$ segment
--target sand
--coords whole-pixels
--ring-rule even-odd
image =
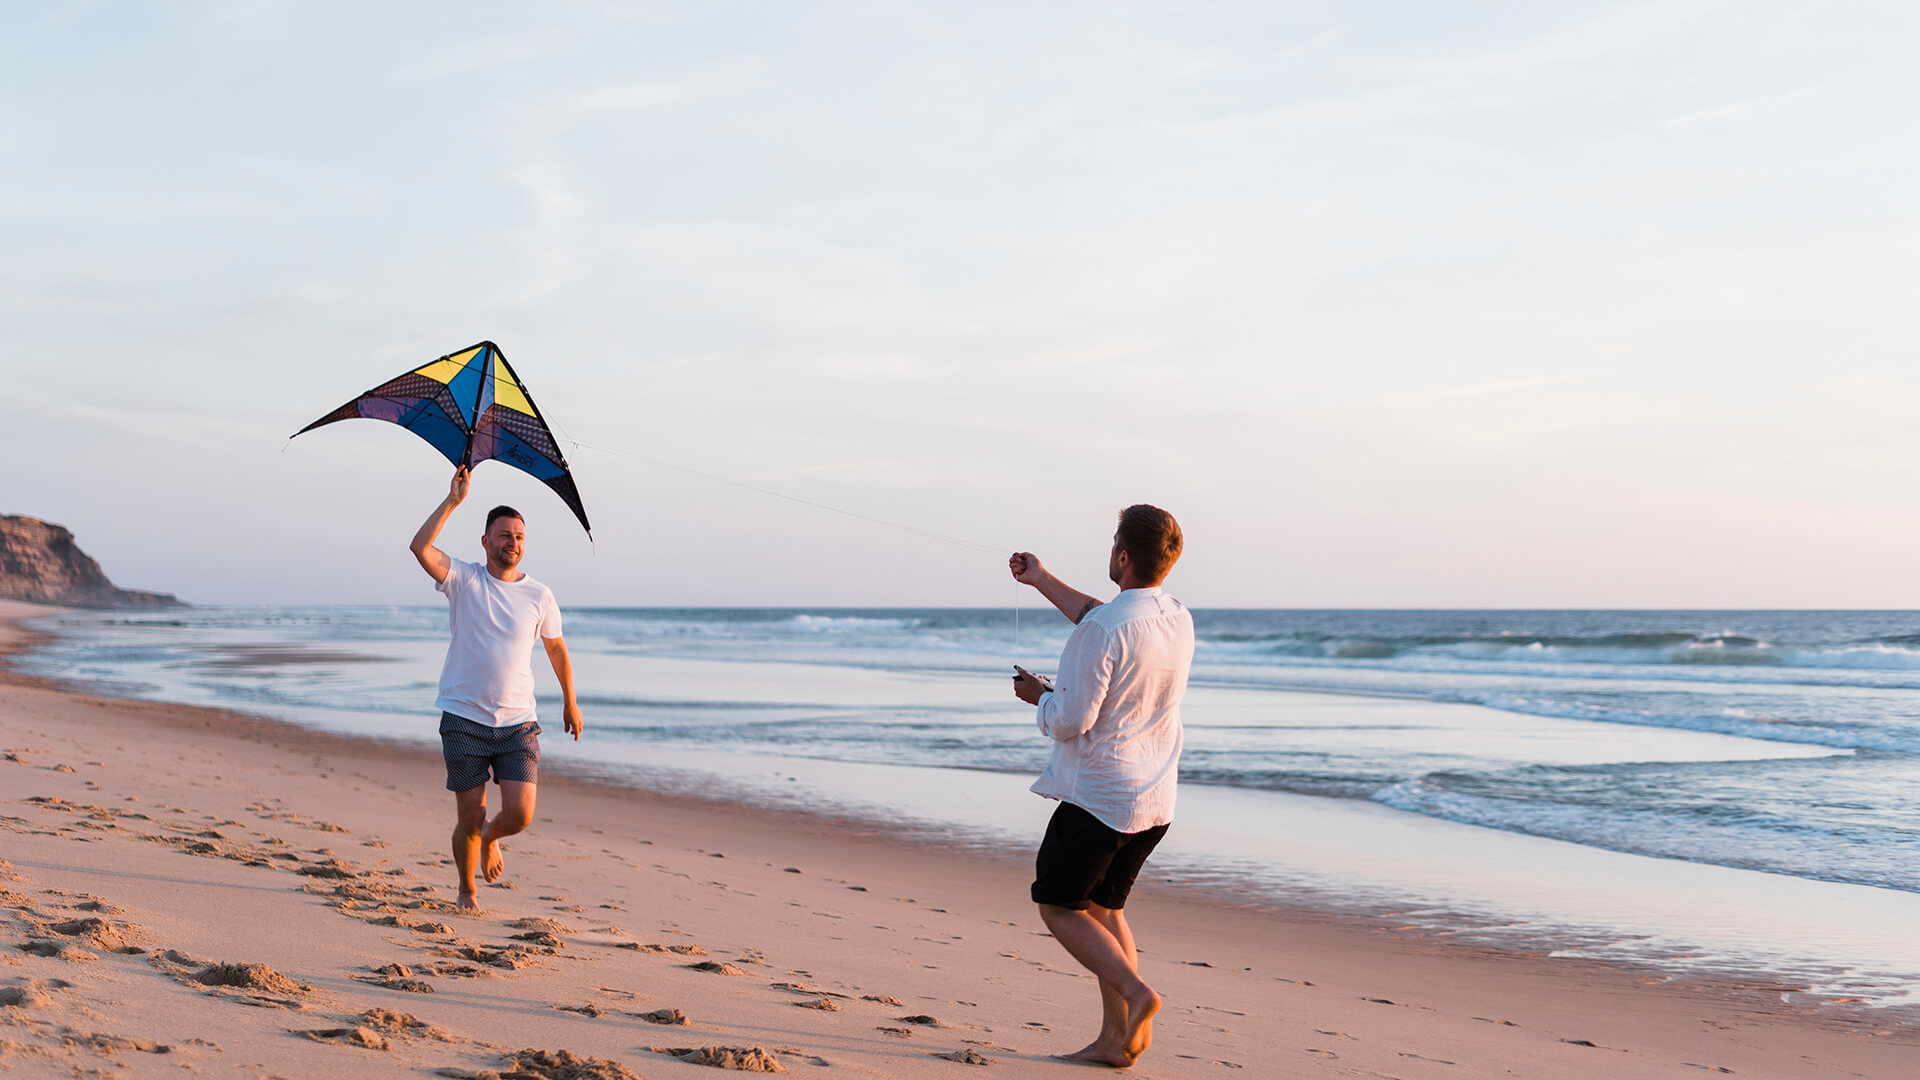
[[[536,825],[506,845],[507,876],[482,892],[483,917],[458,914],[446,847],[452,809],[437,756],[414,745],[326,735],[239,714],[104,698],[14,677],[0,685],[0,1074],[263,1077],[701,1077],[714,1067],[832,1077],[1073,1076],[1093,1068],[1049,1059],[1087,1043],[1096,1026],[1094,985],[1045,934],[1025,896],[1029,866],[1022,855],[896,842],[879,826],[623,790],[544,771]],[[1192,890],[1145,882],[1130,907],[1146,977],[1165,998],[1153,1047],[1131,1074],[1149,1077],[1839,1077],[1911,1075],[1920,1039],[1906,1016],[1815,1000],[1765,979],[1689,978],[1464,944],[1363,916],[1298,907],[1247,908]],[[46,612],[28,605],[0,604],[0,620]]]

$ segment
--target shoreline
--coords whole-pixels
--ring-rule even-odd
[[[1593,1075],[1599,1051],[1609,1076],[1697,1075],[1705,1063],[1748,1075],[1786,1075],[1814,1058],[1830,1062],[1834,1073],[1896,1067],[1920,1041],[1909,1015],[1804,1001],[1766,973],[1671,976],[1588,958],[1554,957],[1396,925],[1375,916],[1215,895],[1143,880],[1134,906],[1148,976],[1168,999],[1155,1048],[1134,1072],[1143,1076],[1215,1075],[1227,1060],[1263,1075],[1392,1068],[1395,1076]],[[1091,986],[1052,942],[1038,941],[1025,891],[1030,853],[896,836],[872,820],[761,809],[721,800],[647,791],[553,768],[543,777],[539,820],[509,847],[509,876],[542,879],[485,898],[526,919],[536,891],[569,896],[594,876],[664,921],[646,934],[694,933],[712,953],[760,954],[775,968],[869,988],[885,978],[949,1009],[983,1010],[968,1033],[1019,1075],[1057,1067],[1043,1055],[1073,1049],[1092,1019]],[[106,794],[160,783],[137,765],[193,740],[199,763],[177,762],[164,802],[196,800],[235,825],[265,789],[308,818],[321,818],[426,864],[442,858],[446,820],[438,756],[414,743],[329,733],[236,712],[102,697],[9,671],[0,677],[0,732],[34,784],[15,778],[4,814],[39,828],[47,804],[25,805],[29,797],[106,802]],[[956,1065],[928,1055],[938,1029],[909,1036],[817,1030],[823,1017],[755,980],[710,978],[680,994],[730,1028],[874,1075],[947,1075]],[[101,838],[5,834],[14,872],[61,889],[102,877]],[[662,897],[720,866],[753,882],[720,886],[733,908],[707,926],[701,899]],[[566,1030],[578,1050],[661,1075],[679,1075],[673,1061]],[[766,932],[793,905],[840,911],[841,933]],[[23,743],[105,744],[116,739],[145,749],[103,752],[80,772],[58,772],[57,750]],[[288,937],[326,939],[329,927],[307,893],[276,881],[300,928]],[[286,1037],[304,1075],[322,1074],[351,1051]],[[0,605],[0,659],[32,643],[19,608]],[[346,970],[323,941],[301,943],[287,968]],[[956,931],[894,939],[902,909]],[[451,895],[448,869],[409,871],[434,895]],[[148,921],[191,925],[193,912],[161,908]],[[36,732],[26,717],[63,715],[58,732]],[[341,796],[333,777],[344,776],[376,806]],[[427,1010],[449,1002],[381,991]],[[240,864],[230,874],[283,877],[279,872]],[[21,975],[18,962],[0,968],[0,985]],[[524,870],[542,858],[558,859],[545,874]],[[181,856],[150,844],[164,866]]]
[[[1161,866],[1173,878],[1150,875],[1139,882],[1142,890],[1161,888],[1207,906],[1262,913],[1286,912],[1313,920],[1343,920],[1364,931],[1392,922],[1397,932],[1417,935],[1435,944],[1469,940],[1477,947],[1524,957],[1579,948],[1607,931],[1590,926],[1548,923],[1531,929],[1518,942],[1476,932],[1501,923],[1506,916],[1447,899],[1437,906],[1447,910],[1435,925],[1401,926],[1410,910],[1432,911],[1423,900],[1386,889],[1264,882],[1217,870],[1186,872]],[[1030,837],[983,825],[967,828],[931,819],[882,820],[885,807],[858,809],[780,798],[777,791],[748,792],[744,783],[729,787],[696,771],[697,779],[681,783],[645,785],[613,769],[551,756],[541,762],[544,783],[580,785],[613,795],[655,801],[691,812],[718,812],[757,822],[771,814],[807,824],[820,833],[872,835],[884,830],[896,846],[969,856],[1026,873],[1044,820],[1034,826]],[[0,601],[0,685],[15,681],[112,703],[156,705],[229,718],[239,731],[255,724],[342,754],[366,744],[411,757],[421,769],[437,768],[440,760],[429,736],[333,731],[234,708],[119,696],[82,681],[63,681],[19,673],[8,658],[54,635],[21,625],[23,619],[58,613],[58,607],[31,605],[29,615],[8,614]],[[1630,957],[1590,961],[1639,976],[1775,985],[1802,979],[1762,965],[1731,963],[1680,971],[1656,961]],[[1418,694],[1304,687],[1281,691],[1315,696],[1398,701],[1427,700]],[[1372,810],[1373,800],[1247,788],[1257,796]],[[1570,845],[1601,860],[1616,855],[1717,872],[1721,867],[1602,847]],[[906,765],[882,767],[936,775],[954,772],[1011,778],[1024,796],[1026,775],[988,769],[937,769]],[[1241,789],[1188,782],[1182,789],[1192,799]],[[1412,820],[1452,830],[1483,831],[1474,826],[1414,814]],[[1494,838],[1522,837],[1558,846],[1568,841],[1490,829]],[[1906,1010],[1920,1023],[1920,1005],[1873,1006],[1879,1015]],[[1768,873],[1769,878],[1820,885],[1843,883]],[[545,742],[550,751],[564,745],[549,732]],[[870,764],[832,761],[833,766],[862,769]]]

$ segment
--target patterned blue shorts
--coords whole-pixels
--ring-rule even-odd
[[[536,783],[540,752],[538,737],[541,730],[537,722],[531,721],[509,727],[493,727],[443,712],[439,728],[447,771],[447,790],[458,792],[484,786],[491,776],[496,782],[517,781]]]

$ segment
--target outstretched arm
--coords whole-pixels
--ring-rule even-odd
[[[456,469],[447,496],[422,525],[411,542],[410,549],[422,567],[438,583],[443,582],[451,569],[451,559],[434,544],[451,514],[467,496],[470,482],[470,471],[463,466]]]
[[[1009,568],[1016,581],[1033,587],[1076,625],[1094,608],[1100,606],[1102,601],[1072,588],[1046,570],[1034,554],[1019,551],[1009,558]]]
[[[577,742],[585,725],[576,699],[569,654],[563,638],[541,638],[563,693],[564,701],[564,728]]]

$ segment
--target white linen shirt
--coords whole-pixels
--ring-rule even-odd
[[[1183,733],[1180,712],[1195,646],[1192,616],[1182,604],[1157,587],[1123,590],[1114,600],[1093,609],[1078,623],[1063,651],[1055,691],[1040,695],[1036,719],[1040,732],[1055,740],[1051,760],[1031,790],[1045,797],[1075,804],[1120,833],[1134,833],[1172,822]]]
[[[505,728],[536,719],[531,658],[536,639],[562,637],[561,617],[551,590],[526,575],[510,583],[494,577],[483,565],[450,558],[449,573],[435,588],[448,597],[451,635],[435,705],[439,710],[484,725]]]

